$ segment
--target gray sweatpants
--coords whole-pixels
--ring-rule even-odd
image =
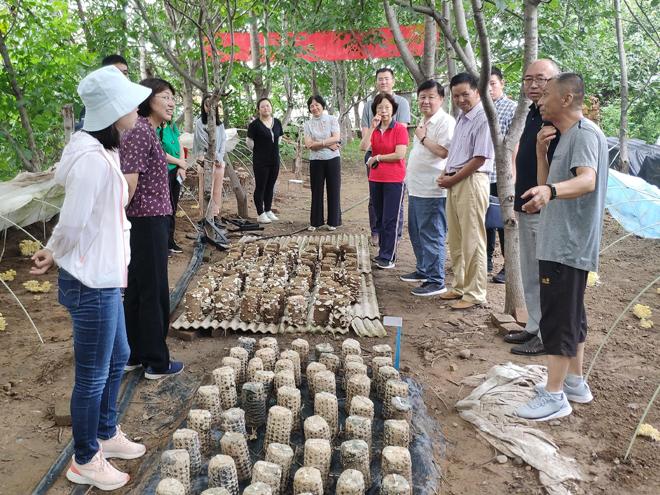
[[[539,270],[539,264],[536,256],[537,238],[538,227],[540,218],[540,214],[529,214],[518,211],[519,229],[519,241],[521,272],[524,294],[528,316],[528,320],[525,329],[526,332],[536,335],[541,338],[539,330],[539,324],[541,317]]]

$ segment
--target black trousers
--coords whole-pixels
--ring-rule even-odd
[[[319,227],[325,224],[324,217],[324,185],[327,189],[327,206],[328,210],[327,221],[327,225],[337,227],[341,225],[340,191],[341,187],[341,166],[340,157],[336,157],[328,160],[310,160],[310,180],[312,197],[311,201],[310,222],[310,226]]]
[[[131,352],[129,360],[131,364],[143,364],[145,368],[150,367],[156,372],[166,371],[169,367],[169,352],[166,342],[169,326],[168,244],[167,243],[170,220],[169,216],[157,216],[153,217],[129,217],[132,226],[130,239],[131,259],[128,269],[128,284],[124,294],[124,307],[128,340]]]
[[[267,211],[271,211],[275,185],[279,172],[279,164],[271,166],[261,166],[253,165],[253,169],[255,178],[255,187],[253,197],[258,216]]]
[[[488,259],[492,259],[494,253],[496,240],[496,232],[499,237],[502,256],[504,256],[504,229],[486,229],[487,245],[487,255]],[[497,183],[490,183],[490,195],[494,196],[498,196],[497,187]]]
[[[170,200],[172,207],[172,214],[170,218],[169,232],[168,243],[168,247],[172,247],[175,243],[174,239],[175,225],[175,221],[179,198],[181,191],[181,184],[177,180],[177,175],[178,167],[173,170],[168,170],[168,176],[170,196]]]

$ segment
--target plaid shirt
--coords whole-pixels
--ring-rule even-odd
[[[517,104],[518,103],[504,95],[493,102],[497,113],[501,133],[504,135],[508,134],[509,129],[512,123]],[[491,183],[495,183],[497,178],[496,170],[494,166],[492,171],[489,175]]]

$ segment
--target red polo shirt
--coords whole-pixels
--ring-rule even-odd
[[[371,139],[372,156],[394,153],[397,145],[408,145],[409,141],[407,129],[403,124],[393,121],[384,132],[378,128],[373,131]],[[394,162],[380,162],[378,166],[374,169],[372,168],[369,173],[369,181],[378,182],[386,182],[391,183],[404,181],[406,171],[405,158]]]

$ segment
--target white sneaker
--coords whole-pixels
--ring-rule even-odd
[[[337,227],[328,225],[327,228],[328,231],[336,231],[337,229]]]
[[[139,443],[133,442],[127,438],[125,434],[121,430],[120,426],[117,424],[115,436],[107,440],[98,439],[98,443],[101,445],[104,457],[107,459],[111,458],[130,459],[135,459],[140,457],[146,453],[146,447]]]
[[[271,221],[276,221],[280,219],[271,211],[264,212]]]
[[[257,217],[257,222],[261,224],[267,224],[271,223],[271,219],[269,217],[266,212],[264,212]]]
[[[90,485],[94,486],[103,491],[112,491],[120,488],[127,484],[130,479],[129,475],[117,469],[105,459],[101,450],[99,450],[89,463],[81,465],[76,462],[74,455],[70,466],[66,474],[67,479],[73,483]]]
[[[306,229],[309,231],[313,232],[317,230],[317,227],[313,226],[310,226]]]

